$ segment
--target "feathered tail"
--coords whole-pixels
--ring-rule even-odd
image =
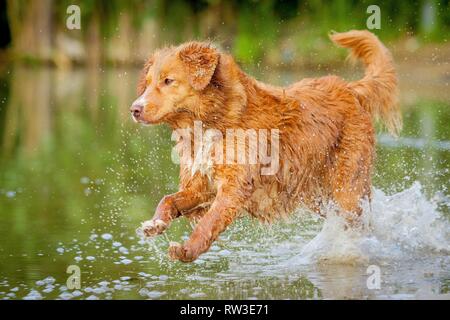
[[[340,46],[351,49],[351,56],[355,58],[361,59],[365,66],[365,75],[361,80],[350,82],[349,85],[356,93],[359,101],[364,108],[376,119],[381,118],[388,130],[392,135],[397,136],[401,130],[402,126],[402,119],[398,104],[398,89],[397,78],[390,52],[388,50],[375,35],[368,31],[353,30],[345,33],[335,33],[330,35],[331,40]]]

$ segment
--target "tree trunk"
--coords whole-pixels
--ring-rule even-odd
[[[51,60],[52,56],[53,31],[52,28],[53,24],[52,5],[53,0],[45,0],[20,2],[16,0],[8,0],[7,4],[8,16],[11,31],[13,52],[18,56],[24,56],[33,59],[37,59],[47,61]]]

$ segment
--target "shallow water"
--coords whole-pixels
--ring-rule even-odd
[[[320,299],[449,298],[450,276],[449,180],[450,176],[450,106],[446,79],[411,87],[402,87],[402,103],[405,125],[401,138],[396,140],[382,133],[379,137],[377,166],[374,177],[375,192],[371,210],[367,209],[364,215],[366,223],[360,230],[345,230],[342,221],[331,213],[326,222],[299,209],[291,220],[265,226],[249,219],[240,220],[231,227],[210,250],[192,265],[169,261],[167,254],[168,243],[185,239],[192,228],[185,220],[176,221],[165,235],[149,241],[140,240],[135,231],[142,221],[150,218],[161,196],[176,191],[178,171],[170,159],[171,144],[169,130],[163,126],[138,127],[128,118],[128,106],[133,99],[138,70],[76,70],[64,73],[46,69],[13,68],[2,74],[0,93],[0,299],[129,299],[215,298],[222,299]],[[261,73],[260,78],[273,83],[285,83],[304,76],[299,73]],[[70,275],[66,271],[71,264],[81,269],[81,289],[68,290],[65,283]],[[380,270],[379,289],[367,285],[373,270]],[[306,76],[319,74],[311,71]]]

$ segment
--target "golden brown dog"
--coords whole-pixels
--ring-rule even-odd
[[[339,207],[341,212],[350,222],[361,213],[361,199],[371,199],[371,174],[374,158],[374,129],[371,118],[381,118],[391,133],[397,134],[401,128],[401,119],[397,104],[397,79],[390,54],[376,36],[366,30],[331,34],[331,39],[340,46],[351,49],[353,56],[362,60],[366,69],[364,78],[348,83],[336,76],[302,80],[284,88],[266,85],[245,74],[228,54],[219,51],[208,43],[192,42],[156,51],[146,63],[138,88],[139,97],[133,104],[131,110],[134,120],[147,124],[166,123],[175,130],[187,130],[188,134],[178,139],[178,150],[193,150],[186,153],[180,151],[182,160],[196,153],[196,147],[192,148],[192,129],[197,121],[204,130],[211,129],[225,136],[230,129],[276,132],[276,144],[265,135],[258,136],[259,143],[270,140],[271,144],[265,151],[277,152],[279,164],[272,174],[262,174],[263,163],[219,162],[207,162],[205,170],[195,166],[195,161],[180,161],[180,191],[162,198],[152,220],[143,224],[143,231],[148,237],[162,233],[174,219],[183,215],[198,222],[190,237],[183,245],[171,244],[168,254],[174,259],[189,263],[208,250],[212,243],[240,214],[247,213],[267,223],[278,216],[285,216],[299,206],[304,206],[319,213],[325,204],[331,201]],[[242,146],[242,141],[211,139],[207,159],[224,152],[242,155],[232,147]],[[244,140],[245,152],[252,150]]]

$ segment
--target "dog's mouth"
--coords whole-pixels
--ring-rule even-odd
[[[155,124],[157,122],[151,121],[150,121],[140,118],[141,117],[136,117],[132,115],[133,116],[131,116],[134,122],[137,123],[141,124],[142,125],[147,126]]]
[[[140,116],[136,116],[132,114],[131,117],[134,122],[145,126],[155,125],[160,123],[162,119],[160,118],[154,119],[150,119],[142,117],[142,115]]]

